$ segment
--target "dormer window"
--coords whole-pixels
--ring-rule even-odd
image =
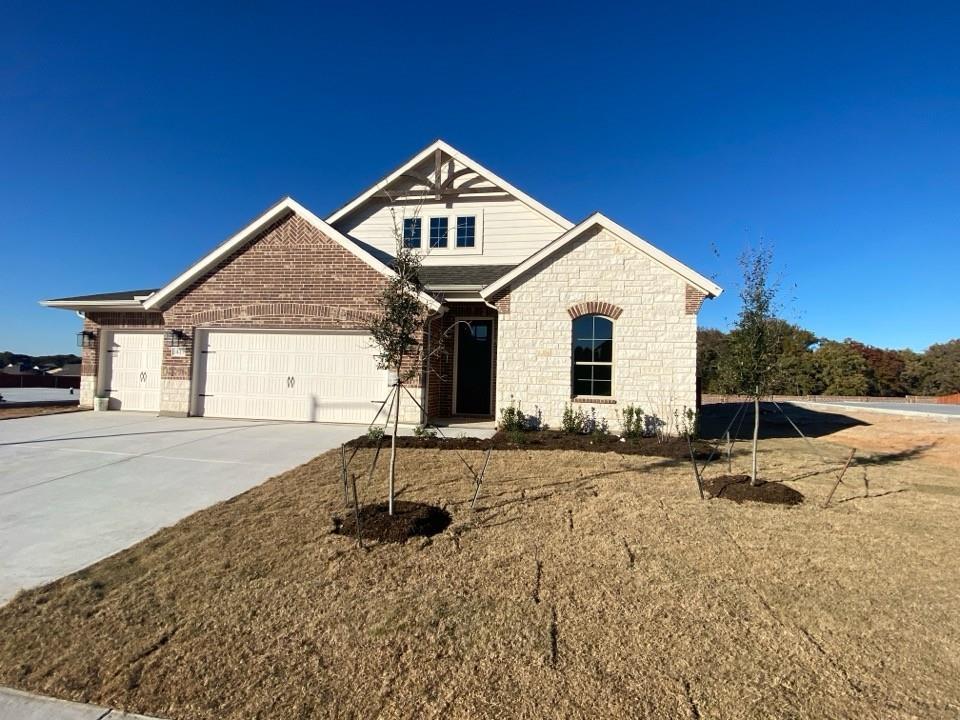
[[[457,216],[456,235],[456,246],[459,248],[471,248],[475,246],[476,232],[476,220],[475,216]]]
[[[403,220],[403,238],[404,246],[408,248],[421,248],[421,243],[422,231],[421,218],[407,218]]]
[[[431,248],[446,248],[448,244],[448,218],[444,217],[435,217],[430,219],[430,231],[429,244]]]

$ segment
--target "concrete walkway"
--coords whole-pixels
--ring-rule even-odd
[[[66,701],[32,694],[6,688],[0,687],[0,720],[157,720],[146,716],[131,714],[109,708]]]

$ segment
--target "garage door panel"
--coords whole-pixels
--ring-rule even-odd
[[[328,422],[369,422],[376,410],[375,401],[381,401],[388,391],[385,372],[377,368],[370,337],[358,334],[206,331],[201,337],[201,361],[198,365],[198,395],[195,406],[198,413],[210,416]]]
[[[110,398],[109,407],[115,410],[158,411],[160,406],[160,370],[162,362],[163,338],[162,333],[115,332],[108,333],[103,374],[104,389]]]

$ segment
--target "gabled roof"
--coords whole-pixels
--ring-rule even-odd
[[[480,164],[443,141],[439,139],[429,145],[395,170],[327,217],[327,222],[333,224],[357,209],[377,193],[387,187],[405,173],[409,172],[439,150],[463,164],[529,207],[554,222],[563,230],[572,227],[573,223],[528,195]]]
[[[486,299],[518,278],[542,261],[550,257],[590,229],[595,226],[603,227],[627,243],[671,270],[692,285],[711,297],[717,297],[723,292],[722,288],[674,258],[608,218],[601,213],[596,212],[561,235],[555,240],[504,275],[485,287],[480,292],[481,296]]]
[[[162,303],[169,300],[199,277],[238,250],[275,221],[291,213],[298,215],[332,240],[376,271],[387,277],[395,277],[395,271],[382,261],[311,212],[290,197],[285,197],[245,227],[217,247],[144,301],[143,305],[145,309],[160,309]],[[419,298],[429,309],[436,311],[442,306],[438,301],[427,293],[421,292]]]

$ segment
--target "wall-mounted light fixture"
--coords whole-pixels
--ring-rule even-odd
[[[188,347],[190,338],[188,334],[181,330],[177,329],[168,329],[165,334],[165,338],[168,346],[172,348],[179,348]]]
[[[83,348],[94,348],[96,345],[96,332],[85,330],[77,333],[77,346]]]

